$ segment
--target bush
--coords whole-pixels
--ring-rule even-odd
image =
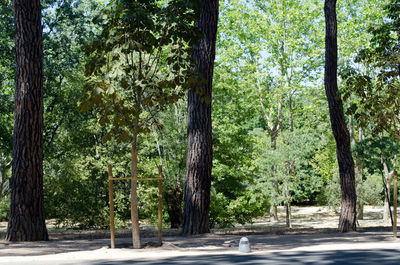
[[[7,221],[8,219],[10,207],[10,199],[8,195],[7,197],[5,197],[1,198],[0,203],[0,221]]]
[[[210,224],[211,228],[217,225],[220,227],[232,227],[236,223],[243,224],[247,223],[251,223],[253,218],[265,215],[269,208],[269,204],[267,198],[261,193],[254,193],[247,191],[233,200],[229,200],[221,193],[217,193],[213,187],[211,191],[210,214]]]
[[[214,187],[211,188],[210,209],[209,215],[210,223],[210,227],[212,228],[216,226],[217,225],[221,227],[232,227],[233,225],[233,221],[234,217],[230,216],[230,215],[227,209],[228,201],[228,200],[224,195],[223,193],[217,193]]]
[[[363,182],[362,188],[362,192],[358,195],[358,199],[362,201],[364,204],[369,205],[382,205],[383,203],[384,198],[383,196],[384,192],[383,188],[382,177],[378,175],[369,175]]]
[[[90,162],[85,165],[85,171],[78,167],[82,164],[75,161],[69,162],[65,161],[57,171],[49,171],[44,179],[45,211],[47,219],[55,219],[57,225],[62,224],[68,226],[77,226],[81,228],[104,228],[108,226],[109,220],[107,197],[107,174],[104,170],[100,170],[101,166]]]
[[[328,206],[335,208],[341,205],[341,190],[340,185],[339,174],[335,173],[330,181],[324,190],[325,196]]]

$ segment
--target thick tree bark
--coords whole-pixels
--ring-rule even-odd
[[[200,40],[199,45],[195,47],[193,57],[196,63],[197,70],[204,80],[204,84],[202,84],[201,93],[196,93],[195,89],[189,90],[188,95],[187,140],[186,177],[184,204],[184,209],[183,234],[189,235],[205,233],[209,232],[209,213],[212,160],[212,138],[211,115],[212,82],[213,76],[216,39],[219,3],[218,0],[202,0],[203,4],[200,19],[195,25],[204,33],[204,38]]]
[[[336,0],[325,0],[326,35],[325,42],[326,46],[325,63],[325,91],[328,99],[330,116],[332,130],[336,141],[336,148],[339,170],[341,189],[341,209],[338,228],[340,232],[356,231],[356,197],[355,182],[354,163],[351,152],[350,145],[350,138],[348,129],[346,125],[342,102],[338,93],[337,78],[337,32],[336,9]]]
[[[6,236],[6,240],[13,241],[29,241],[48,240],[48,235],[45,223],[43,199],[43,113],[43,63],[42,40],[41,11],[40,0],[14,0],[13,5],[15,32],[16,62],[15,118],[13,140],[13,155],[11,189],[11,199],[10,214]]]

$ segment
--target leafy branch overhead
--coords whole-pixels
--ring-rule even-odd
[[[111,128],[106,138],[109,141],[114,134],[119,141],[126,141],[130,139],[133,126],[137,128],[138,132],[148,132],[150,123],[154,121],[156,115],[166,106],[176,102],[183,96],[186,90],[197,82],[191,57],[193,46],[197,43],[201,36],[200,32],[194,27],[194,22],[198,16],[199,5],[197,1],[180,0],[162,1],[143,0],[137,1],[120,1],[112,1],[94,21],[102,26],[103,30],[98,38],[92,41],[86,48],[86,52],[89,58],[86,67],[87,80],[84,89],[83,99],[80,108],[83,112],[97,105],[100,109],[101,113],[100,125],[110,124]]]
[[[344,99],[348,99],[351,95],[355,96],[349,110],[364,127],[366,122],[372,120],[374,125],[373,132],[376,134],[386,131],[394,138],[400,139],[400,88],[399,78],[400,74],[398,50],[399,26],[400,21],[399,17],[400,11],[400,7],[396,1],[393,1],[385,7],[386,13],[386,18],[383,23],[369,30],[372,35],[370,47],[360,50],[354,62],[360,65],[362,70],[348,67],[341,71],[341,75],[345,82],[344,93]]]

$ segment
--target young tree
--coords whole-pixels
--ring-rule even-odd
[[[45,223],[43,201],[43,153],[42,149],[43,141],[42,135],[43,131],[43,62],[42,39],[41,12],[40,0],[14,0],[13,9],[15,29],[16,61],[15,117],[14,129],[12,174],[11,187],[11,199],[10,214],[7,231],[6,240],[13,241],[27,241],[48,240],[48,235]]]
[[[325,91],[327,96],[332,130],[336,141],[336,150],[339,168],[341,191],[341,209],[338,228],[340,232],[346,232],[351,230],[356,231],[356,197],[355,182],[354,163],[351,152],[350,137],[346,123],[344,114],[342,101],[338,93],[337,78],[337,32],[336,9],[336,0],[325,0],[325,5],[324,9],[325,13],[326,32],[325,43],[326,50],[325,57]]]
[[[149,126],[155,122],[156,116],[164,107],[173,103],[182,97],[192,75],[190,57],[194,41],[198,40],[196,32],[192,25],[196,16],[196,1],[178,0],[172,0],[165,3],[151,0],[129,1],[122,0],[110,3],[104,11],[103,31],[99,39],[95,40],[88,48],[90,58],[87,68],[88,81],[86,85],[86,104],[81,105],[83,110],[96,105],[100,107],[101,116],[100,125],[110,124],[111,128],[105,140],[110,140],[113,135],[120,141],[128,141],[132,142],[131,155],[131,211],[133,248],[141,248],[140,240],[137,199],[138,155],[138,134],[150,132]]]
[[[200,75],[204,80],[200,88],[192,88],[188,93],[187,141],[186,178],[184,206],[183,234],[190,235],[209,232],[209,215],[210,199],[212,156],[212,141],[211,108],[212,85],[214,66],[219,4],[219,0],[202,0],[203,6],[201,11],[200,20],[194,25],[205,35],[194,48],[193,57],[196,63],[196,69]]]

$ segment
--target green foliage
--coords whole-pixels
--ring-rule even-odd
[[[395,156],[398,152],[400,148],[399,144],[388,137],[380,137],[378,138],[366,138],[365,140],[361,141],[354,147],[354,151],[360,159],[360,163],[366,168],[369,174],[379,173],[383,173],[382,157],[389,158]],[[389,167],[392,167],[390,159],[387,162]]]
[[[12,13],[11,4],[7,1],[2,1],[0,4],[0,77],[0,153],[10,155],[11,151],[12,135],[13,109],[13,102],[14,68],[15,60],[13,55],[14,51],[14,43],[13,39],[14,35],[13,21],[10,15]]]
[[[46,193],[45,194],[45,208],[47,218],[56,219],[56,223],[70,226],[77,225],[83,228],[98,227],[103,228],[109,225],[109,211],[106,202],[107,188],[106,184],[107,176],[105,171],[103,170],[105,165],[96,161],[89,161],[82,165],[75,160],[70,160],[60,165],[60,168],[54,173],[63,177],[53,177],[51,172],[47,172],[47,177],[45,180]],[[85,166],[85,171],[79,168],[79,166]],[[88,174],[82,176],[82,172]]]
[[[209,220],[210,218],[210,227],[220,226],[221,227],[229,227],[233,226],[233,222],[235,221],[233,216],[230,215],[227,209],[227,207],[229,204],[229,200],[225,197],[223,193],[217,193],[215,188],[213,187],[212,186],[211,190]]]
[[[374,174],[372,175],[368,175],[364,181],[363,180],[362,186],[363,192],[359,194],[357,199],[362,203],[368,205],[381,205],[383,204],[384,188],[382,181],[382,176],[378,174]]]
[[[10,199],[8,195],[7,197],[1,198],[0,199],[0,221],[4,221],[8,219],[9,212],[10,208]]]
[[[173,0],[161,5],[157,1],[143,0],[134,2],[121,0],[111,2],[94,21],[102,27],[101,35],[86,47],[86,53],[89,59],[86,65],[86,74],[88,78],[85,85],[84,101],[80,106],[83,111],[97,105],[101,114],[100,124],[110,124],[111,128],[106,140],[110,139],[114,134],[118,141],[128,141],[132,132],[132,128],[136,127],[137,132],[147,132],[157,113],[161,111],[165,106],[175,103],[182,97],[185,90],[193,84],[191,61],[192,47],[199,36],[193,25],[197,15],[195,11],[197,1]]]
[[[335,208],[340,206],[341,202],[340,182],[339,175],[338,173],[335,173],[332,178],[330,182],[327,185],[324,190],[325,202],[328,206]]]
[[[12,13],[12,9],[11,2],[7,1],[1,1],[0,4],[0,59],[1,57],[0,66],[0,95],[7,95],[12,94],[14,81],[14,62],[15,60],[13,55],[14,53],[14,33],[13,20],[11,15]]]
[[[210,221],[211,226],[227,227],[237,223],[251,222],[252,218],[264,215],[268,208],[268,198],[260,191],[261,187],[257,187],[255,182],[257,165],[254,164],[256,152],[255,146],[257,143],[249,133],[254,127],[260,126],[260,120],[258,119],[257,106],[251,104],[253,96],[250,92],[246,82],[241,82],[237,76],[232,74],[227,67],[217,63],[215,69],[213,95],[213,173],[213,177],[211,198],[210,205]]]
[[[311,165],[316,171],[323,179],[325,183],[330,183],[334,176],[338,171],[338,167],[337,163],[335,142],[332,134],[325,143],[321,146],[319,150],[317,150],[314,156],[311,161]]]
[[[374,136],[386,131],[393,138],[400,139],[400,133],[399,128],[400,122],[398,118],[400,114],[400,87],[399,78],[398,37],[400,33],[398,25],[400,20],[398,16],[400,8],[397,1],[391,0],[385,7],[385,17],[380,24],[370,28],[369,32],[372,36],[369,44],[359,50],[354,62],[358,64],[358,67],[346,67],[342,72],[342,76],[345,82],[344,93],[344,98],[355,97],[355,101],[349,109],[364,128],[367,121],[371,121]]]
[[[320,190],[324,183],[323,179],[314,171],[310,161],[316,152],[320,142],[319,135],[314,132],[300,129],[297,129],[292,132],[284,132],[278,139],[277,148],[274,150],[265,148],[265,136],[260,139],[260,156],[258,160],[260,171],[258,180],[261,185],[272,186],[277,184],[278,189],[267,189],[263,192],[267,192],[272,201],[277,205],[288,202],[289,199],[293,202],[307,203],[307,201],[313,201]],[[291,195],[290,199],[285,194],[285,190],[289,191]]]
[[[358,188],[363,191],[357,194],[357,201],[363,205],[372,205],[374,206],[383,204],[384,195],[383,191],[384,187],[382,181],[382,176],[378,174],[368,174],[363,177],[363,182],[358,184],[362,187]],[[332,179],[327,185],[324,189],[324,198],[321,198],[322,205],[328,205],[332,207],[339,207],[341,202],[340,199],[340,185],[339,178],[338,174],[335,174]]]
[[[1,1],[0,4],[0,83],[0,199],[1,203],[0,210],[0,218],[4,218],[9,214],[5,212],[10,207],[6,205],[7,201],[9,204],[9,180],[11,173],[10,166],[11,168],[12,141],[13,113],[14,69],[15,65],[14,50],[14,31],[11,6],[11,1]]]
[[[241,224],[252,223],[253,218],[264,215],[269,208],[268,199],[261,191],[256,192],[248,188],[239,196],[232,200],[228,199],[222,192],[217,193],[216,189],[212,186],[211,193],[210,216],[210,226],[215,227],[217,226],[222,228],[227,227],[232,227],[237,223]]]
[[[178,0],[106,1],[106,8],[100,1],[42,0],[43,11],[44,77],[44,184],[46,216],[61,225],[99,228],[108,226],[107,164],[113,164],[114,177],[130,177],[130,146],[122,141],[131,140],[132,128],[137,127],[142,135],[138,143],[139,177],[154,177],[158,175],[156,164],[163,164],[164,191],[168,192],[184,185],[186,145],[186,115],[184,93],[190,87],[200,87],[191,60],[193,44],[201,37],[193,25],[197,19],[200,1]],[[210,211],[210,226],[226,227],[251,222],[253,218],[266,214],[270,205],[291,202],[295,204],[340,204],[340,191],[335,144],[330,131],[326,100],[322,90],[323,48],[324,39],[322,1],[264,1],[220,0],[219,31],[213,85],[213,176]],[[365,129],[367,139],[356,144],[353,151],[365,171],[358,190],[358,201],[368,204],[380,204],[382,200],[382,184],[379,174],[382,170],[381,155],[392,157],[399,151],[398,140],[399,95],[398,64],[399,7],[394,0],[356,0],[338,2],[339,63],[343,73],[340,82],[343,99],[349,100],[348,113],[357,119],[355,125]],[[1,179],[0,218],[6,218],[8,211],[8,180],[11,173],[14,73],[14,36],[11,1],[0,1],[0,167]],[[138,188],[140,218],[155,222],[157,217],[157,185],[152,182],[140,182]],[[123,226],[130,217],[130,181],[114,181],[115,211],[118,226]],[[276,124],[276,150],[270,147],[272,124]],[[167,207],[165,202],[163,222],[168,222]]]

